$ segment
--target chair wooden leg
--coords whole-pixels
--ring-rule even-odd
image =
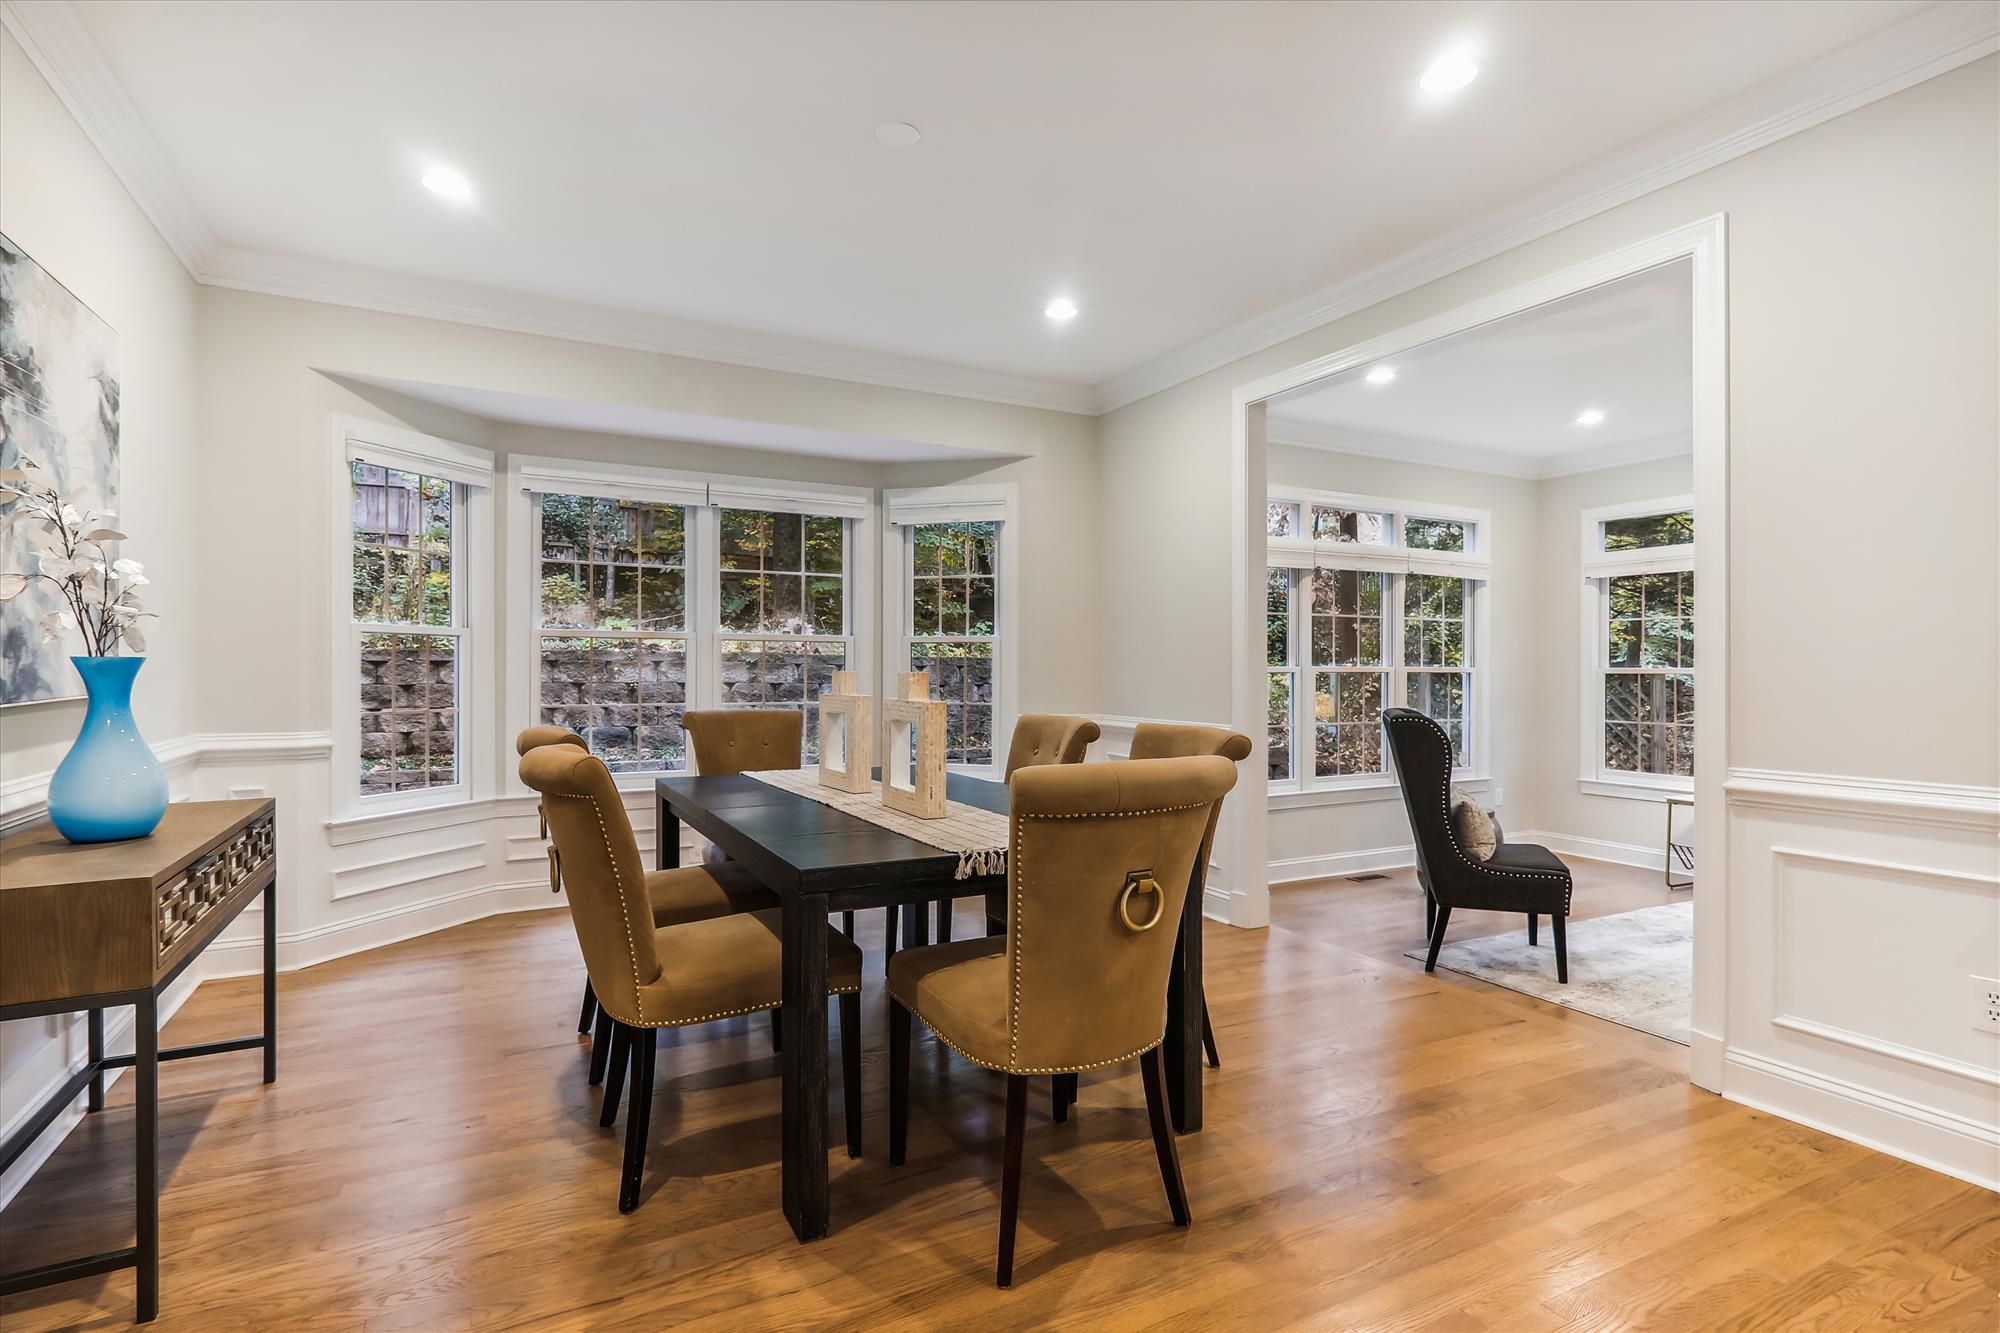
[[[1066,1123],[1069,1117],[1069,1109],[1077,1100],[1078,1075],[1072,1073],[1051,1075],[1051,1090],[1052,1118],[1055,1123]]]
[[[1435,898],[1425,889],[1425,934],[1427,940],[1435,933],[1436,913],[1437,909]]]
[[[841,932],[851,940],[854,936],[855,927],[853,910],[843,910]]]
[[[1435,970],[1436,961],[1447,929],[1451,907],[1439,904],[1436,909],[1436,918],[1424,970],[1428,973]]]
[[[589,1034],[593,1028],[597,1007],[597,1003],[592,984],[586,979],[577,1033],[582,1034]]]
[[[653,1093],[658,1029],[633,1029],[628,1043],[631,1063],[631,1097],[618,1206],[621,1214],[629,1214],[638,1206],[650,1133],[650,1110]]]
[[[996,1285],[1003,1288],[1011,1287],[1020,1190],[1020,1179],[1025,1126],[1028,1077],[1024,1075],[1009,1075],[1002,1168],[1002,1196]]]
[[[905,1162],[908,1122],[910,1047],[911,1041],[911,1014],[892,997],[889,1002],[890,1016],[890,1139],[889,1159],[892,1166],[900,1166]]]
[[[955,902],[947,897],[939,902],[937,908],[936,939],[939,943],[950,942],[953,937],[953,918]]]
[[[891,906],[885,909],[886,922],[885,929],[884,962],[884,972],[887,973],[889,959],[897,952],[901,909],[895,906]]]
[[[632,1029],[614,1020],[610,1042],[607,1070],[600,1121],[600,1127],[611,1127],[616,1119],[630,1056],[630,1040]]]
[[[1532,948],[1538,944],[1538,933],[1539,913],[1528,913],[1528,941]]]
[[[600,1086],[604,1081],[609,1053],[612,1020],[600,1005],[594,1027],[588,1081],[591,1086]]]
[[[1185,1228],[1191,1224],[1191,1216],[1179,1164],[1174,1134],[1168,1117],[1160,1048],[1156,1046],[1139,1058],[1156,1154],[1174,1222]]]
[[[1220,1068],[1220,1061],[1209,1011],[1204,998],[1202,1028],[1202,1039],[1207,1061],[1211,1068]]]
[[[858,991],[839,996],[839,1015],[843,1076],[843,1094],[849,1158],[859,1158],[862,1154],[862,1104],[860,1054],[861,1040],[861,997]]]
[[[774,1054],[782,1053],[783,1046],[782,1019],[782,1012],[778,1009],[769,1010],[771,1048]]]
[[[1557,965],[1558,980],[1560,984],[1568,984],[1568,966],[1566,948],[1566,921],[1564,915],[1552,913],[1553,934]]]

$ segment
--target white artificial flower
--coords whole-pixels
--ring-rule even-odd
[[[46,550],[39,558],[38,567],[43,575],[58,581],[63,581],[90,568],[90,561],[71,559]]]
[[[143,566],[141,562],[130,558],[121,558],[112,563],[112,569],[120,575],[130,579],[143,574]]]
[[[83,515],[74,504],[64,504],[60,510],[62,525],[72,530],[80,528],[83,521]]]

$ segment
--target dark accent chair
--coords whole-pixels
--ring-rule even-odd
[[[1525,913],[1528,917],[1530,943],[1534,942],[1539,914],[1551,915],[1559,983],[1567,984],[1566,921],[1572,894],[1572,875],[1556,855],[1541,845],[1503,842],[1488,861],[1476,861],[1460,847],[1450,820],[1452,753],[1449,737],[1435,721],[1420,712],[1403,708],[1385,708],[1382,720],[1414,835],[1417,875],[1434,911],[1425,970],[1433,972],[1453,908]]]

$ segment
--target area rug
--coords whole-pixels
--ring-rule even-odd
[[[1693,902],[1687,901],[1594,918],[1570,920],[1567,928],[1570,981],[1566,986],[1556,980],[1552,933],[1546,919],[1541,923],[1538,946],[1528,945],[1524,916],[1504,935],[1453,941],[1448,933],[1437,966],[1686,1045],[1691,1018]],[[1420,948],[1405,955],[1421,961],[1426,955]]]

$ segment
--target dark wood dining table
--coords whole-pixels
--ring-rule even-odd
[[[745,775],[663,777],[655,783],[658,808],[656,864],[662,869],[679,866],[682,822],[719,847],[777,894],[782,904],[783,994],[781,1070],[782,1208],[800,1242],[822,1238],[828,1231],[826,951],[829,912],[888,906],[904,909],[904,947],[927,942],[929,903],[1005,889],[1004,875],[955,879],[958,856]],[[1189,894],[1169,987],[1165,1066],[1174,1126],[1183,1133],[1198,1131],[1202,1121],[1201,902]],[[946,794],[953,801],[1002,813],[1010,808],[1007,784],[951,773]]]

